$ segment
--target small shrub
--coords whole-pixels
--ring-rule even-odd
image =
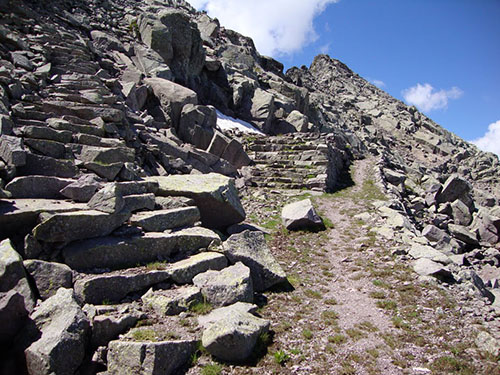
[[[344,335],[340,334],[336,334],[336,335],[328,337],[328,342],[338,345],[343,344],[347,339]]]
[[[137,341],[154,341],[152,342],[158,341],[157,335],[153,329],[138,329],[132,332],[132,338]]]
[[[306,328],[302,332],[303,337],[308,340],[311,340],[313,338],[313,334],[312,331]]]
[[[189,306],[189,311],[190,311],[196,314],[203,315],[207,314],[213,310],[213,306],[209,303],[205,301],[201,302],[197,302],[193,303]]]
[[[376,306],[377,304],[377,307],[388,310],[395,310],[397,307],[397,305],[395,301],[391,300],[380,300],[382,301],[377,301]]]
[[[220,375],[222,372],[222,367],[218,364],[210,364],[203,366],[203,368],[201,370],[201,374],[204,375]]]
[[[312,290],[313,289],[306,289],[304,292],[304,294],[308,297],[317,299],[321,299],[322,298],[322,294],[320,292]]]
[[[385,293],[381,291],[374,291],[370,293],[370,297],[374,298],[375,299],[385,299],[386,297]]]
[[[279,350],[273,354],[274,360],[277,364],[283,366],[286,362],[290,360],[290,356],[284,351],[283,350]]]
[[[330,305],[337,305],[338,303],[336,299],[334,298],[329,298],[331,299],[326,299],[325,302],[325,304]]]

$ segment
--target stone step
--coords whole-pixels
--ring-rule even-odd
[[[31,120],[44,121],[53,116],[50,112],[38,110],[30,109],[25,109],[21,111],[19,110],[13,110],[16,121],[17,123],[17,119]]]
[[[17,119],[16,120],[16,126],[20,127],[23,126],[47,126],[46,122],[44,121],[37,120],[31,119],[23,119],[19,118]]]
[[[63,74],[69,71],[76,72],[74,73],[95,74],[100,69],[93,64],[87,64],[82,61],[76,61],[58,66],[54,66],[51,71],[55,74]]]
[[[98,268],[121,269],[135,266],[139,264],[145,264],[161,260],[167,260],[176,255],[194,253],[208,248],[212,245],[217,245],[221,242],[219,236],[214,232],[208,229],[200,227],[194,227],[167,233],[157,233],[151,232],[137,237],[120,237],[110,236],[86,240],[71,244],[62,250],[64,262],[74,269],[79,270],[86,270]]]
[[[249,145],[246,147],[248,151],[269,151],[273,152],[277,151],[281,152],[286,151],[290,152],[293,151],[316,150],[319,145],[313,144],[259,144],[255,145]]]
[[[167,282],[170,276],[170,272],[165,270],[149,270],[145,267],[132,268],[125,271],[118,271],[101,274],[79,274],[76,278],[74,285],[75,294],[81,303],[97,304],[110,303],[116,303],[133,293],[144,292],[156,284]]]
[[[87,123],[84,120],[80,121],[87,124],[81,124],[73,122],[76,118],[71,117],[71,121],[68,121],[68,116],[64,116],[61,118],[52,118],[47,120],[47,125],[54,129],[61,130],[66,130],[70,131],[74,133],[79,133],[86,134],[98,137],[104,137],[106,134],[103,128],[97,127],[95,124]]]

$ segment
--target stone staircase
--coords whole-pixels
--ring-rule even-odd
[[[243,172],[247,185],[268,188],[291,189],[310,189],[320,191],[331,191],[337,183],[338,175],[343,166],[344,153],[337,146],[335,137],[332,135],[304,133],[294,133],[285,135],[261,137],[247,140],[245,147],[247,153],[255,164],[244,168]]]

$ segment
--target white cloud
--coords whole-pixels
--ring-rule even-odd
[[[500,156],[500,120],[490,124],[486,133],[481,137],[470,142],[481,148],[481,150],[495,153]]]
[[[458,99],[463,95],[463,91],[457,87],[453,87],[447,91],[443,89],[436,91],[433,86],[427,83],[423,84],[418,83],[417,85],[409,88],[402,91],[402,94],[406,102],[411,105],[414,105],[421,110],[425,112],[437,109],[442,109],[447,108],[448,102],[451,99]]]
[[[276,57],[282,55],[291,54],[298,51],[307,44],[316,40],[318,36],[313,27],[313,19],[318,15],[323,12],[328,4],[335,3],[340,0],[255,0],[251,1],[245,0],[188,0],[196,9],[205,9],[210,16],[218,18],[222,26],[239,32],[246,36],[250,36],[254,41],[258,50],[262,54]]]
[[[381,80],[374,79],[370,81],[371,83],[380,88],[385,87],[385,82]]]
[[[328,51],[329,53],[331,43],[327,43],[327,44],[321,46],[319,49],[322,54],[328,54]]]

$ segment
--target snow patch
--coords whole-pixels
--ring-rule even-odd
[[[246,133],[264,135],[266,135],[257,129],[249,123],[242,120],[238,119],[225,115],[217,110],[217,128],[222,131],[229,130],[237,130]]]

